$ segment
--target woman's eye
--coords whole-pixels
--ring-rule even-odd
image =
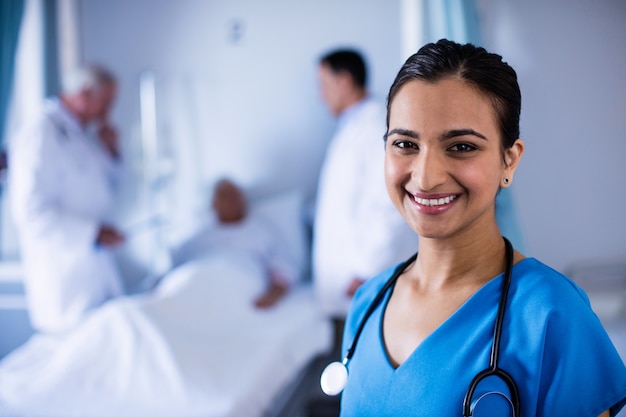
[[[408,141],[398,140],[394,142],[394,146],[401,149],[418,149],[418,146],[414,143],[410,141]]]
[[[463,153],[470,152],[477,149],[477,147],[473,145],[466,143],[458,143],[449,148],[451,151]]]

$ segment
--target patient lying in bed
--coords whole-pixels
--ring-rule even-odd
[[[172,251],[172,259],[175,266],[210,255],[217,250],[234,249],[246,252],[258,258],[267,268],[268,285],[265,291],[255,299],[254,304],[260,308],[267,308],[276,304],[286,293],[291,285],[296,281],[298,274],[296,262],[280,245],[271,224],[261,217],[248,215],[246,198],[242,190],[232,181],[228,179],[223,179],[217,182],[212,198],[212,209],[209,220],[194,233]]]
[[[279,195],[250,203],[248,219],[266,218],[276,231],[277,249],[284,250],[297,261],[295,279],[274,308],[259,310],[251,302],[266,290],[267,266],[273,252],[255,251],[252,242],[260,234],[239,239],[252,246],[250,250],[241,250],[239,245],[230,246],[226,237],[216,238],[220,232],[197,234],[208,239],[217,239],[217,248],[208,252],[192,252],[192,248],[202,249],[203,245],[194,246],[192,238],[176,250],[177,261],[183,263],[166,274],[153,292],[112,300],[93,312],[72,331],[54,337],[36,334],[25,344],[0,361],[0,417],[261,417],[313,358],[328,351],[332,345],[332,324],[318,310],[310,283],[302,282],[305,247],[301,241],[304,234],[300,216],[301,204],[293,193]],[[272,271],[282,272],[287,280],[293,277],[277,266]]]

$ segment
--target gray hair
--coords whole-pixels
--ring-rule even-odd
[[[109,70],[101,66],[93,64],[73,69],[63,76],[61,81],[62,91],[65,94],[76,94],[83,90],[96,90],[103,86],[113,84],[116,82],[115,77]]]

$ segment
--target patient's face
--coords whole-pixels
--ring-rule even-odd
[[[221,223],[234,223],[243,220],[246,214],[246,207],[245,198],[242,191],[234,184],[228,181],[220,181],[215,190],[213,201],[213,207]]]

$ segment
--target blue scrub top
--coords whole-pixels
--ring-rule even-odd
[[[526,258],[513,267],[501,342],[499,366],[513,377],[519,390],[522,416],[552,417],[559,416],[596,417],[609,408],[614,417],[626,402],[626,368],[598,318],[592,310],[586,294],[571,280],[533,258]],[[503,275],[499,275],[484,285],[416,348],[403,364],[395,369],[389,361],[382,336],[382,315],[390,296],[391,290],[369,319],[360,337],[354,354],[348,365],[349,379],[341,400],[341,417],[425,416],[463,416],[463,399],[473,377],[488,366]],[[356,294],[346,322],[342,349],[347,353],[362,318],[378,292],[393,273],[393,268],[364,283]],[[475,398],[493,389],[502,389],[499,379],[480,384]],[[491,402],[487,407],[489,416],[508,415],[495,412],[506,401]]]

